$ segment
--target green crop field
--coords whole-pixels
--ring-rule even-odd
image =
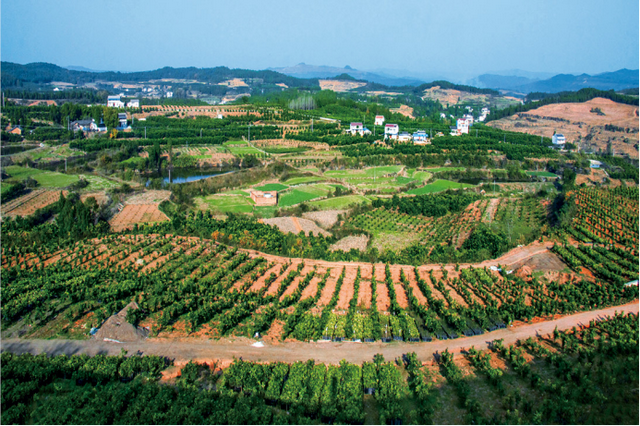
[[[304,183],[308,183],[322,181],[323,179],[319,177],[313,176],[305,176],[303,177],[292,178],[290,179],[285,181],[284,184],[291,185],[295,185]]]
[[[9,183],[14,183],[25,179],[31,177],[37,181],[41,187],[59,188],[63,188],[79,180],[78,175],[68,175],[61,173],[17,166],[9,166],[4,168],[4,171],[11,176],[7,181]]]
[[[531,176],[546,177],[557,177],[559,176],[551,172],[545,171],[527,171],[526,174]]]
[[[205,203],[208,208],[214,211],[226,213],[250,213],[253,209],[253,201],[248,197],[240,195],[213,195],[205,197],[199,198]]]
[[[434,173],[438,172],[451,171],[462,171],[466,169],[465,167],[441,167],[437,168],[432,168],[424,169],[428,172]]]
[[[261,191],[281,191],[286,189],[290,187],[287,185],[282,184],[278,183],[270,183],[257,187],[255,187],[256,190]]]
[[[426,181],[431,178],[432,175],[433,174],[427,171],[416,171],[411,174],[411,177],[416,180],[425,181]]]
[[[330,192],[332,192],[336,189],[326,184],[316,184],[312,185],[305,185],[294,188],[280,195],[278,205],[280,207],[287,207],[327,195]]]
[[[246,142],[242,141],[228,141],[223,145],[227,147],[231,153],[238,156],[242,156],[250,154],[257,155],[264,154],[260,151]]]
[[[429,193],[433,193],[443,191],[449,189],[454,189],[467,188],[474,187],[474,185],[463,183],[453,182],[451,181],[438,179],[434,182],[426,185],[423,187],[417,188],[407,191],[407,194],[412,194],[419,195]]]
[[[370,199],[365,196],[359,195],[350,195],[344,196],[331,198],[310,202],[309,205],[315,207],[319,208],[321,210],[344,209],[353,204],[357,204],[370,203]]]

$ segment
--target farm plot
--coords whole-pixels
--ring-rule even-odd
[[[36,180],[41,187],[50,188],[63,188],[78,181],[79,177],[76,175],[71,175],[55,172],[18,166],[8,166],[3,168],[4,172],[11,176],[5,181],[8,183],[15,183],[30,177]]]
[[[126,204],[120,212],[115,215],[109,222],[113,231],[117,233],[126,229],[131,229],[136,224],[145,224],[166,221],[170,220],[164,213],[160,211],[157,204]]]
[[[51,318],[32,313],[57,312],[57,324],[66,324],[55,333],[65,333],[78,321],[98,321],[128,304],[132,295],[144,295],[136,300],[142,308],[140,325],[150,327],[153,335],[177,337],[207,332],[212,338],[231,334],[250,336],[267,333],[277,321],[281,339],[316,340],[322,338],[343,341],[347,339],[370,341],[447,339],[490,331],[514,321],[591,309],[596,306],[620,304],[637,298],[638,288],[619,286],[608,281],[574,281],[563,283],[533,276],[500,275],[485,268],[463,268],[449,277],[447,269],[438,270],[403,266],[352,264],[290,259],[227,247],[208,240],[167,235],[140,235],[118,234],[59,247],[45,244],[24,248],[3,247],[2,260],[3,273],[2,314],[8,326],[26,316],[34,323],[33,334],[45,329]],[[368,282],[361,295],[360,282]],[[92,295],[91,301],[84,300],[87,293]]]
[[[223,213],[248,213],[253,212],[254,204],[250,197],[240,194],[235,194],[228,193],[224,194],[218,194],[195,198],[196,203],[200,209]]]
[[[247,142],[243,141],[229,141],[224,143],[224,146],[234,155],[239,157],[243,157],[246,155],[251,154],[260,157],[264,155],[264,153],[251,145]]]
[[[60,199],[60,195],[62,192],[65,196],[69,193],[66,191],[39,189],[33,191],[18,198],[2,205],[2,216],[12,217],[23,216],[21,217],[32,215],[36,210],[47,206],[58,201]]]
[[[474,185],[449,181],[447,180],[437,179],[437,180],[424,186],[407,191],[407,194],[414,195],[412,194],[419,195],[430,193],[434,193],[444,191],[448,189],[460,189],[474,187]]]
[[[335,191],[335,188],[324,184],[314,184],[310,185],[301,185],[291,189],[279,195],[278,206],[281,207],[287,207],[302,203],[303,202],[326,196],[328,194]]]

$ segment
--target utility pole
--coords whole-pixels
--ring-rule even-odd
[[[67,171],[67,158],[65,158],[65,174]]]
[[[203,131],[202,127],[200,133],[200,138],[202,138],[202,129]]]
[[[311,122],[311,132],[313,132],[313,129],[314,121],[312,117]]]
[[[251,125],[249,122],[248,129],[248,141],[250,144],[250,129]]]
[[[144,135],[145,139],[147,139],[146,132],[147,129],[145,125],[145,132],[144,134],[145,136]]]

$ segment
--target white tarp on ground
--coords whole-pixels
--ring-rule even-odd
[[[256,347],[259,347],[260,348],[265,346],[263,342],[261,341],[259,341],[255,343],[250,346]]]

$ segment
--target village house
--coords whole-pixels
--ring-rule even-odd
[[[97,131],[97,127],[94,119],[85,119],[81,120],[77,120],[70,123],[70,129],[75,132],[78,131],[87,131],[85,132],[93,131]]]
[[[273,206],[277,205],[277,201],[278,197],[277,191],[262,191],[252,190],[250,193],[250,197],[254,202],[256,206]]]
[[[375,118],[374,125],[383,125],[385,120],[385,117],[382,115],[376,115]]]
[[[138,108],[140,107],[140,103],[139,99],[132,99],[127,103],[127,107],[130,108]]]
[[[116,95],[112,96],[108,96],[107,106],[109,107],[120,108],[124,108],[125,104],[121,100],[121,96],[119,95]]]
[[[408,142],[412,140],[412,135],[407,132],[400,132],[398,136],[398,141],[401,142]]]
[[[428,136],[424,130],[419,130],[415,132],[414,132],[412,136],[413,140],[414,143],[419,144],[424,144],[428,143],[427,138]]]
[[[363,123],[359,122],[352,122],[351,124],[350,122],[350,127],[349,132],[353,135],[355,135],[357,133],[363,134],[362,133],[364,128]]]
[[[118,120],[119,124],[118,127],[119,129],[123,129],[127,127],[127,114],[125,113],[118,113]]]
[[[460,118],[458,119],[457,120],[457,130],[458,134],[468,134],[469,132],[469,126],[468,121],[464,118]]]
[[[384,136],[385,134],[385,139],[389,138],[390,139],[397,139],[398,137],[399,128],[397,124],[387,124],[385,125],[385,129]]]
[[[557,134],[554,133],[553,137],[552,135],[552,141],[553,145],[560,148],[564,147],[566,140],[565,136],[562,134]]]

